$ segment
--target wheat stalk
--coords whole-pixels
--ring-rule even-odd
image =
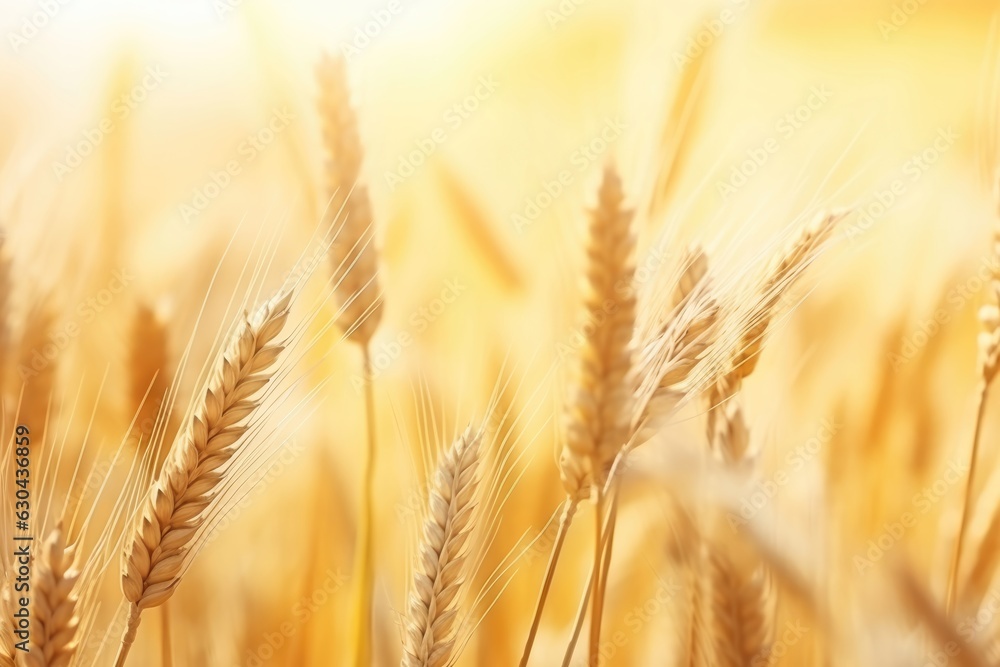
[[[351,106],[346,65],[343,58],[324,56],[317,70],[319,85],[319,110],[328,159],[326,167],[327,189],[331,200],[328,209],[332,214],[333,237],[331,247],[335,295],[340,305],[338,321],[346,336],[362,347],[367,441],[363,476],[361,505],[355,563],[357,567],[354,622],[360,625],[354,633],[354,665],[364,667],[371,663],[372,600],[374,584],[374,503],[377,442],[370,341],[382,318],[382,300],[379,288],[371,206],[365,186],[360,181],[363,153],[354,110]]]
[[[979,456],[978,452],[989,391],[1000,367],[1000,273],[993,269],[990,281],[990,286],[993,302],[982,307],[979,314],[982,328],[978,338],[978,352],[979,378],[977,392],[977,407],[970,452],[968,472],[965,480],[963,498],[960,514],[959,529],[950,563],[946,591],[945,612],[950,615],[954,612],[957,598],[958,577],[969,520],[973,486]],[[1000,259],[1000,226],[994,229],[992,250],[994,259]],[[1000,210],[1000,177],[995,184],[995,202]]]
[[[481,457],[481,433],[473,433],[470,427],[454,441],[442,457],[437,467],[427,505],[429,513],[425,521],[413,583],[409,597],[404,652],[401,664],[405,667],[442,667],[453,664],[456,641],[454,629],[459,612],[456,604],[465,581],[466,547],[475,524],[479,483],[478,470]]]
[[[594,491],[595,519],[594,564],[591,587],[594,591],[590,638],[592,660],[598,653],[602,604],[600,580],[603,548],[604,486],[611,465],[629,437],[634,396],[633,338],[636,320],[636,301],[633,283],[635,237],[631,228],[632,212],[623,208],[624,195],[620,178],[612,167],[604,170],[596,207],[591,214],[587,251],[586,290],[584,298],[584,341],[580,350],[578,375],[565,420],[565,441],[560,458],[561,479],[572,503]]]
[[[170,597],[180,582],[195,537],[210,517],[212,504],[231,467],[230,462],[238,452],[241,438],[247,431],[246,420],[260,404],[256,398],[272,377],[269,371],[284,348],[276,339],[287,321],[292,294],[288,292],[277,296],[259,308],[253,316],[241,320],[205,388],[200,404],[187,430],[174,444],[162,470],[147,494],[132,532],[127,538],[122,561],[122,589],[129,606],[128,619],[115,667],[122,667],[135,637],[143,610],[160,605]]]
[[[58,667],[71,664],[75,657],[78,641],[77,634],[79,623],[79,595],[76,589],[82,572],[76,565],[76,548],[67,544],[61,522],[49,534],[34,565],[32,596],[33,629],[29,650],[23,657],[27,667]]]

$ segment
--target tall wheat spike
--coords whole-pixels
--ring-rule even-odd
[[[479,483],[478,471],[481,458],[481,433],[474,433],[470,427],[455,440],[442,457],[436,469],[427,504],[429,514],[426,518],[407,609],[404,653],[401,665],[405,667],[445,667],[455,663],[455,627],[460,615],[457,603],[466,580],[466,547],[475,526]]]
[[[605,170],[598,196],[598,204],[591,214],[587,251],[586,288],[584,299],[583,342],[578,354],[578,373],[565,418],[565,442],[560,459],[561,478],[568,495],[575,499],[585,498],[593,487],[604,485],[609,466],[628,439],[634,393],[633,358],[633,337],[636,313],[636,301],[633,286],[635,237],[631,228],[632,213],[622,207],[624,196],[621,182],[616,172],[610,167]]]
[[[168,458],[145,498],[131,534],[127,536],[123,555],[121,580],[124,597],[129,603],[128,619],[115,667],[123,666],[139,626],[142,611],[160,605],[170,597],[180,582],[193,542],[210,517],[217,492],[232,468],[231,462],[240,452],[241,439],[247,430],[246,421],[259,405],[257,398],[271,378],[271,370],[285,346],[275,340],[287,322],[292,292],[280,294],[240,321],[205,388],[197,410],[187,429],[174,443]]]
[[[327,158],[325,172],[327,193],[330,200],[327,216],[333,235],[331,250],[336,294],[342,311],[339,318],[340,325],[350,339],[365,347],[379,325],[382,314],[382,301],[379,290],[372,210],[367,190],[361,179],[363,151],[354,110],[351,106],[346,64],[343,58],[324,55],[317,69],[319,88],[318,106]]]
[[[572,502],[577,502],[593,490],[595,503],[595,552],[592,588],[594,592],[589,651],[593,660],[598,652],[602,603],[600,580],[603,545],[604,500],[603,488],[612,464],[629,438],[635,389],[633,339],[636,321],[636,300],[633,282],[635,238],[632,228],[632,212],[623,207],[624,195],[620,178],[612,167],[606,167],[598,194],[597,206],[591,213],[587,251],[587,263],[584,301],[583,342],[578,354],[578,374],[565,419],[565,441],[560,459],[561,480]]]
[[[355,563],[355,612],[352,618],[359,627],[352,634],[355,642],[353,663],[358,667],[365,667],[371,663],[372,601],[374,585],[374,504],[377,444],[370,341],[382,318],[382,301],[379,288],[371,206],[366,188],[360,181],[363,154],[354,111],[351,107],[346,65],[342,57],[323,56],[317,71],[319,86],[319,110],[328,159],[326,168],[327,188],[331,201],[328,208],[333,236],[331,251],[336,296],[340,306],[339,324],[349,338],[362,347],[367,442],[362,483],[362,495]]]
[[[76,563],[76,547],[67,544],[62,525],[59,524],[52,530],[42,546],[41,553],[34,563],[32,601],[33,628],[29,652],[22,657],[27,667],[62,667],[72,663],[77,649],[78,639],[77,634],[80,621],[78,605],[79,601],[78,584],[81,572]]]

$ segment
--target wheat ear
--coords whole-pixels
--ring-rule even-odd
[[[978,341],[979,378],[977,392],[977,408],[969,457],[968,471],[964,485],[963,501],[960,512],[959,529],[950,563],[947,583],[945,608],[948,615],[953,614],[958,594],[958,577],[966,534],[968,527],[974,482],[978,459],[978,451],[989,391],[1000,367],[1000,273],[993,269],[990,282],[993,303],[983,306],[980,311],[981,330]],[[1000,260],[1000,226],[994,230],[992,251],[994,258]],[[995,185],[995,201],[1000,209],[1000,178]]]
[[[642,382],[637,391],[633,426],[647,428],[650,420],[664,420],[672,415],[691,390],[687,385],[707,352],[715,343],[719,320],[719,306],[713,293],[706,255],[700,247],[692,246],[686,251],[683,262],[684,268],[673,291],[668,317],[651,340],[644,343],[639,365]]]
[[[636,300],[633,286],[635,241],[632,229],[632,212],[623,208],[624,195],[620,178],[612,167],[606,167],[599,190],[597,207],[591,212],[586,252],[587,261],[582,328],[585,335],[579,354],[578,375],[564,420],[565,440],[559,459],[560,476],[568,497],[554,548],[551,555],[520,663],[522,667],[527,664],[547,598],[548,590],[557,565],[562,544],[579,502],[596,490],[598,515],[595,545],[595,573],[601,570],[601,517],[603,505],[603,487],[611,464],[628,439],[634,398],[634,377],[633,340],[636,318]]]
[[[243,316],[205,388],[201,401],[185,433],[175,441],[169,456],[143,502],[140,513],[124,548],[121,579],[124,596],[129,604],[128,619],[115,667],[122,667],[133,642],[144,610],[160,605],[170,597],[181,580],[195,538],[210,517],[213,503],[232,466],[228,465],[238,452],[241,439],[248,429],[246,421],[259,405],[259,395],[271,378],[270,370],[285,347],[275,340],[287,321],[292,293],[280,294],[259,308],[252,317]]]
[[[354,633],[354,664],[358,667],[367,667],[371,662],[372,601],[374,584],[374,503],[377,444],[370,341],[382,318],[382,301],[379,288],[371,206],[366,188],[360,181],[363,153],[354,110],[351,106],[346,65],[344,58],[324,56],[317,70],[319,85],[319,110],[327,155],[326,174],[333,236],[331,248],[335,294],[340,306],[338,321],[346,336],[362,347],[367,441],[366,445],[359,527],[355,558],[356,569],[353,619],[358,625]]]
[[[614,169],[608,166],[604,172],[596,207],[591,214],[587,252],[586,290],[584,300],[584,341],[579,353],[579,372],[565,421],[566,437],[560,460],[561,476],[565,489],[572,500],[578,500],[591,489],[594,493],[595,517],[594,567],[592,575],[593,603],[590,633],[590,653],[593,660],[598,655],[602,604],[600,578],[603,551],[604,487],[610,467],[629,437],[634,397],[633,338],[636,320],[636,301],[633,282],[635,238],[632,228],[632,212],[623,208],[624,196],[621,181]]]
[[[34,628],[28,653],[23,656],[27,667],[61,667],[72,663],[77,649],[77,633],[80,621],[78,608],[79,598],[77,587],[80,575],[75,559],[75,547],[67,545],[61,522],[49,534],[34,565],[32,607]]]
[[[744,567],[721,551],[719,544],[715,544],[707,558],[711,594],[711,640],[714,656],[714,664],[720,667],[743,667],[753,664],[754,659],[765,654],[770,642],[772,625],[768,612],[768,601],[769,597],[766,572],[762,566]]]
[[[481,435],[468,428],[446,451],[438,464],[428,499],[428,515],[425,521],[412,588],[409,595],[404,652],[401,664],[405,667],[442,667],[453,664],[456,641],[455,624],[459,614],[457,602],[465,581],[467,556],[466,547],[475,524],[479,483],[478,470],[481,457]]]
[[[603,486],[610,465],[628,438],[633,400],[633,338],[636,314],[636,301],[633,287],[635,238],[631,226],[632,212],[623,208],[624,195],[620,179],[612,168],[606,168],[598,196],[598,204],[591,214],[587,249],[586,290],[584,298],[584,340],[579,353],[579,370],[565,420],[565,441],[560,459],[561,477],[567,493],[573,498],[585,497],[591,489]]]
[[[327,217],[332,229],[333,237],[330,251],[333,264],[335,289],[341,310],[338,321],[348,338],[363,346],[367,344],[381,321],[382,306],[377,273],[377,254],[374,245],[373,217],[367,190],[360,179],[363,154],[355,113],[350,103],[346,64],[343,58],[327,56],[322,58],[317,69],[319,88],[318,106],[327,158],[325,173],[327,193],[330,198]]]
[[[778,258],[766,276],[759,300],[743,328],[739,348],[734,355],[730,380],[737,389],[740,381],[750,375],[754,370],[771,322],[788,289],[803,273],[817,256],[823,246],[832,234],[837,224],[850,213],[846,210],[836,210],[819,214],[799,234]]]

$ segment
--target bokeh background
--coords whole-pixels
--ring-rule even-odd
[[[559,355],[576,319],[586,214],[605,163],[615,163],[638,215],[641,261],[667,230],[666,262],[676,262],[687,242],[700,241],[726,276],[758,264],[810,212],[831,205],[859,207],[792,297],[744,397],[764,476],[789,468],[788,454],[836,425],[767,506],[780,520],[776,536],[817,578],[854,646],[885,624],[876,573],[860,576],[852,559],[968,446],[974,409],[976,313],[991,264],[995,44],[990,41],[996,3],[985,1],[735,0],[719,2],[536,0],[489,3],[412,0],[327,2],[243,0],[8,0],[0,11],[0,215],[9,259],[7,393],[15,398],[25,384],[23,413],[48,426],[65,441],[45,444],[98,463],[128,434],[137,403],[130,368],[145,352],[135,332],[143,307],[167,332],[162,378],[177,379],[180,407],[189,400],[198,369],[233,312],[229,298],[247,287],[243,263],[271,258],[260,289],[273,291],[315,241],[326,200],[314,71],[323,51],[347,56],[377,231],[386,318],[374,341],[380,446],[377,563],[377,664],[395,664],[427,456],[466,422],[482,419],[498,384],[519,459],[495,545],[481,575],[544,530],[563,495],[555,461],[570,362]],[[328,268],[320,265],[297,309],[314,308],[317,343],[303,351],[293,403],[324,383],[293,423],[294,444],[198,560],[171,602],[177,665],[340,664],[347,659],[350,576],[364,429],[357,350],[320,326],[337,308],[321,301]],[[669,664],[683,633],[676,601],[661,602],[653,592],[670,580],[675,531],[668,508],[671,458],[662,450],[702,437],[693,413],[631,468],[605,623],[607,634],[623,631],[629,640],[609,650],[608,665]],[[544,549],[529,549],[496,590],[462,658],[462,664],[516,665],[544,563]],[[589,564],[589,520],[570,539],[536,651],[537,665],[560,660]],[[951,488],[895,549],[940,588],[960,493]],[[832,637],[808,631],[777,664],[820,664]],[[60,348],[43,373],[24,382],[16,367],[34,354],[39,334]],[[135,664],[158,664],[157,622],[149,614],[134,653]],[[112,563],[93,636],[111,625],[119,595]],[[779,594],[779,628],[807,612]],[[996,458],[995,423],[986,418],[985,471]],[[872,640],[867,660],[894,644]],[[665,177],[662,199],[650,204],[649,193]],[[179,373],[189,340],[191,367]],[[551,183],[568,173],[554,197]]]

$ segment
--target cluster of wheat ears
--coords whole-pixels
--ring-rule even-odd
[[[639,447],[667,447],[676,416],[692,406],[704,426],[704,439],[689,470],[704,474],[675,490],[680,551],[672,565],[685,583],[677,638],[662,664],[746,667],[775,663],[776,601],[781,589],[795,596],[834,644],[841,629],[810,580],[752,524],[733,530],[734,496],[717,490],[720,480],[754,479],[760,452],[741,402],[741,387],[757,367],[772,329],[795,303],[791,288],[830,244],[850,210],[833,209],[806,214],[760,271],[737,272],[714,264],[701,245],[670,249],[657,281],[637,282],[637,227],[653,215],[662,185],[651,196],[651,206],[629,206],[629,188],[611,163],[605,165],[587,223],[580,344],[573,350],[571,386],[558,422],[561,448],[550,478],[561,480],[565,501],[553,511],[555,535],[544,543],[547,566],[537,585],[537,603],[507,629],[524,637],[478,637],[479,641],[523,645],[520,665],[548,664],[533,656],[572,524],[578,516],[592,520],[588,573],[578,581],[578,613],[564,635],[564,666],[582,655],[588,665],[615,663],[601,652],[621,499]],[[129,443],[116,453],[129,461],[129,479],[122,489],[100,488],[100,495],[114,499],[109,517],[70,497],[61,504],[45,498],[48,473],[60,466],[58,437],[49,433],[34,465],[35,495],[39,504],[31,579],[29,652],[16,649],[14,567],[5,554],[0,633],[0,666],[95,664],[98,658],[79,649],[97,634],[108,651],[96,654],[124,667],[150,609],[167,606],[216,525],[253,482],[283,426],[263,426],[275,379],[287,377],[306,326],[291,330],[288,323],[305,276],[299,275],[237,321],[207,369],[187,415],[176,430],[170,424],[176,391],[166,372],[164,323],[146,308],[136,318],[136,413]],[[477,577],[516,462],[486,416],[441,447],[422,505],[424,515],[399,634],[403,666],[442,667],[457,664],[524,552],[513,554],[507,566],[477,588]],[[354,605],[337,613],[351,624],[351,664],[361,667],[377,663],[374,599],[380,536],[374,518],[379,458],[371,348],[382,319],[384,293],[380,285],[375,221],[362,174],[363,147],[350,98],[346,62],[326,56],[317,67],[328,201],[323,246],[332,269],[326,272],[344,342],[361,350],[366,428],[352,576]],[[993,575],[1000,521],[994,520],[971,551],[969,525],[977,505],[975,473],[988,392],[1000,366],[1000,315],[994,302],[981,310],[979,407],[943,601],[901,564],[897,585],[936,647],[958,646],[954,664],[989,665],[984,642],[968,643],[956,631],[955,610],[977,604]],[[35,372],[19,394],[15,422],[30,424],[37,435],[50,420],[53,370]],[[117,635],[95,625],[102,576],[117,563],[121,572]],[[3,330],[3,350],[17,333],[24,351],[32,351],[53,316],[42,304],[19,333]],[[13,439],[3,448],[3,551],[14,533],[8,519]],[[0,299],[6,299],[12,279],[7,258],[0,268]],[[174,664],[170,641],[162,641],[162,664]],[[990,300],[1000,299],[1000,275],[993,275]],[[163,614],[161,636],[169,638],[169,616]],[[540,548],[531,534],[526,551]],[[992,252],[1000,255],[1000,232]]]

